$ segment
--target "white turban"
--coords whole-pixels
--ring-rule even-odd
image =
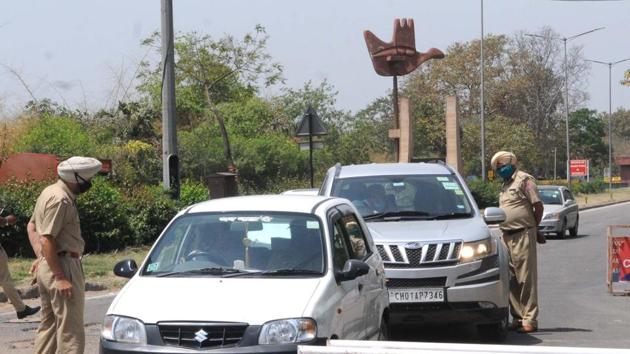
[[[508,164],[509,163],[514,165],[517,163],[517,159],[515,155],[511,152],[504,151],[500,151],[495,154],[494,155],[491,160],[491,165],[492,169],[496,169],[497,164],[499,163],[504,164]]]
[[[74,173],[76,173],[85,180],[91,179],[94,175],[100,171],[102,165],[100,161],[94,158],[75,156],[59,163],[57,167],[57,171],[60,178],[65,182],[78,183]]]

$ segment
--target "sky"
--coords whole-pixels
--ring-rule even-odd
[[[452,43],[479,39],[481,27],[481,0],[380,0],[173,0],[175,32],[197,31],[218,38],[228,33],[240,38],[259,24],[265,27],[269,36],[268,49],[274,60],[283,65],[287,86],[298,89],[310,80],[316,85],[326,79],[338,90],[337,103],[339,108],[356,112],[391,90],[391,78],[378,76],[373,69],[362,34],[364,30],[370,30],[383,40],[391,40],[394,18],[414,18],[417,49],[422,52],[431,47],[446,50]],[[0,2],[0,118],[9,118],[21,109],[31,96],[18,78],[16,72],[37,99],[47,98],[72,107],[94,109],[113,106],[128,86],[140,60],[147,55],[147,50],[140,45],[141,40],[160,28],[160,0],[22,0]],[[513,34],[518,31],[535,32],[547,25],[566,38],[602,26],[607,28],[572,40],[569,45],[582,45],[585,58],[607,62],[630,58],[630,1],[484,0],[484,34]],[[593,64],[588,77],[589,108],[608,111],[608,68],[604,65]],[[617,84],[630,67],[629,61],[613,67],[613,110],[619,107],[630,108],[630,88]],[[270,96],[279,92],[279,86],[262,91],[263,95]]]

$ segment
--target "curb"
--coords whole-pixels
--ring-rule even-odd
[[[16,289],[18,293],[22,299],[29,299],[38,298],[39,294],[38,287],[35,285],[23,288],[18,288]],[[100,291],[109,289],[103,284],[99,283],[85,282],[85,292],[92,291]],[[8,301],[4,291],[0,291],[0,303],[7,303]]]
[[[579,210],[585,210],[608,206],[613,205],[619,204],[626,203],[630,202],[630,200],[623,200],[621,201],[616,201],[608,202],[600,204],[592,205],[584,205],[586,206],[577,205],[579,206]]]

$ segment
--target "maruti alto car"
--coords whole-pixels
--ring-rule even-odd
[[[132,259],[119,262],[115,269],[115,274],[131,278],[114,300],[107,312],[102,329],[100,345],[102,353],[141,353],[148,352],[171,353],[295,353],[299,344],[322,344],[329,338],[356,339],[387,339],[388,297],[385,285],[383,264],[364,222],[350,202],[339,197],[297,196],[255,196],[218,199],[200,203],[186,208],[178,213],[161,234],[139,268]]]
[[[453,323],[468,323],[477,325],[480,333],[487,340],[502,341],[507,334],[509,281],[508,255],[504,243],[488,228],[487,223],[498,223],[505,220],[505,213],[500,208],[487,208],[482,216],[469,190],[459,174],[444,163],[385,163],[344,166],[337,165],[329,169],[320,191],[321,195],[343,197],[353,202],[366,221],[384,263],[390,302],[390,326],[427,325]]]

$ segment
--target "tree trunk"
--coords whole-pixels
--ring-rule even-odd
[[[220,132],[222,137],[224,150],[224,156],[228,164],[228,169],[233,168],[234,164],[232,156],[230,143],[224,120],[221,114],[218,110],[214,105],[210,97],[209,91],[208,87],[205,87],[206,99],[207,99],[208,107],[211,110],[215,117],[219,126]]]

